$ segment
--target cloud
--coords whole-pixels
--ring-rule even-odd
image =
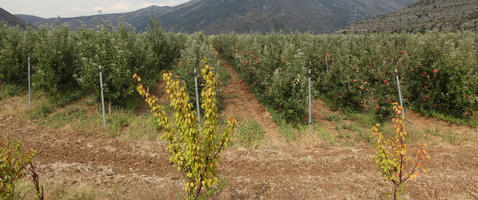
[[[154,5],[159,6],[166,6],[168,5],[158,3],[150,2],[142,2],[144,3],[140,3],[140,8],[142,8],[152,6]]]
[[[100,11],[103,12],[105,11],[105,8],[101,6],[95,6],[91,9],[98,12]]]
[[[130,10],[130,5],[129,7],[128,3],[118,3],[114,5],[111,10],[118,11],[126,11]]]
[[[103,13],[129,12],[154,5],[161,6],[174,6],[191,0],[0,0],[0,7],[15,14],[27,14],[42,17],[72,17],[98,14],[98,9]]]

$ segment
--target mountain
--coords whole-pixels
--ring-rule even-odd
[[[5,22],[10,25],[17,25],[25,28],[27,24],[23,21],[17,17],[5,10],[1,8],[0,9],[0,22]]]
[[[159,19],[164,28],[178,32],[188,33],[202,31],[208,34],[213,34],[229,32],[243,33],[254,32],[270,32],[271,30],[287,32],[299,31],[301,32],[326,33],[335,31],[349,24],[374,16],[393,12],[408,6],[409,0],[289,0],[192,0],[183,4],[173,7],[163,7],[153,6],[128,13],[101,15],[60,19],[62,22],[69,22],[74,30],[80,27],[80,22],[84,22],[88,27],[95,27],[100,17],[116,24],[120,17],[140,31],[145,29],[149,21],[152,17]],[[54,18],[40,20],[31,16],[16,15],[22,19],[35,25],[56,23]]]
[[[85,16],[69,18],[60,18],[60,23],[68,23],[73,30],[77,30],[81,28],[82,24],[85,24],[87,28],[95,28],[99,23],[100,25],[103,21],[117,26],[122,19],[125,23],[133,25],[136,29],[143,30],[147,27],[150,19],[158,18],[160,14],[171,7],[166,6],[164,7],[155,6],[151,6],[146,8],[140,9],[132,12],[112,14],[102,14],[90,16]],[[26,21],[31,24],[38,25],[43,25],[48,24],[52,25],[57,23],[58,18],[43,18],[30,15],[26,15],[18,14],[17,17]]]
[[[199,30],[212,34],[217,33],[234,31],[239,33],[256,32],[268,32],[272,30],[288,32],[299,31],[303,32],[308,31],[316,33],[322,33],[334,31],[356,21],[377,15],[392,12],[407,6],[409,0],[336,0],[332,1],[328,0],[194,0],[176,7],[161,15],[160,19],[164,27],[184,32],[191,32]]]
[[[434,29],[439,30],[443,29],[460,30],[467,30],[478,31],[478,0],[420,0],[405,9],[389,14],[376,17],[356,23],[352,24],[341,30],[338,32],[395,32],[405,30],[411,32],[421,32]]]

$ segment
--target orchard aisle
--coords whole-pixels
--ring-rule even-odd
[[[256,120],[262,127],[266,137],[273,145],[279,145],[281,142],[281,138],[279,138],[278,127],[267,110],[264,105],[260,104],[253,93],[250,92],[246,83],[241,80],[238,75],[226,61],[218,56],[219,59],[222,63],[222,67],[226,69],[231,76],[230,81],[224,89],[223,93],[225,98],[223,99],[224,109],[220,116],[225,119],[236,118],[240,124],[243,119]],[[215,54],[217,52],[213,50]]]

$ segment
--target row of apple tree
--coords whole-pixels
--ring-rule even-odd
[[[395,68],[399,73],[405,106],[418,111],[446,113],[459,117],[466,117],[473,114],[478,108],[478,34],[470,32],[447,33],[437,32],[431,32],[423,34],[391,34],[387,33],[365,34],[326,35],[292,34],[288,35],[278,34],[253,34],[243,35],[227,34],[215,36],[213,42],[215,48],[241,75],[262,101],[280,113],[288,120],[301,120],[306,116],[307,78],[307,70],[311,70],[314,94],[326,97],[343,109],[374,112],[378,116],[388,116],[392,113],[391,104],[399,101],[397,89]]]
[[[207,58],[212,66],[217,65],[217,60],[210,49],[208,37],[202,34],[194,34],[190,35],[165,32],[158,23],[151,22],[148,31],[138,34],[134,29],[127,25],[112,26],[105,23],[98,25],[97,29],[84,29],[77,31],[72,31],[67,24],[34,28],[22,29],[16,27],[0,26],[0,84],[18,86],[23,88],[27,87],[28,76],[27,63],[30,56],[33,92],[40,91],[55,101],[67,102],[87,95],[94,94],[99,98],[100,90],[98,71],[101,65],[103,73],[105,100],[114,105],[122,105],[131,97],[135,95],[135,85],[131,78],[133,73],[140,75],[151,87],[155,81],[159,79],[161,72],[171,70],[182,79],[188,83],[188,91],[193,98],[194,94],[194,83],[193,74],[194,68],[199,68],[202,60]],[[200,85],[203,80],[199,80]]]

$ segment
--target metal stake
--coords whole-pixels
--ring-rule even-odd
[[[200,108],[199,101],[198,84],[197,78],[198,72],[197,74],[197,69],[194,69],[194,75],[195,85],[196,101],[197,112],[198,120],[199,124],[201,121]]]
[[[328,54],[325,55],[326,69],[327,74],[329,70],[328,67]]]
[[[402,112],[402,116],[405,117],[405,114],[403,104],[402,94],[401,91],[399,77],[398,70],[396,69],[395,68],[396,78],[397,85],[399,97],[401,107],[403,108]]]
[[[102,74],[102,68],[103,67],[99,66],[99,72],[100,82],[101,94],[102,106],[103,122],[105,128],[106,125],[105,108],[104,99],[103,85]]]
[[[28,64],[28,88],[29,94],[28,98],[29,106],[31,106],[31,72],[30,59],[30,55],[28,58],[28,62],[27,60]]]
[[[309,83],[308,87],[309,101],[309,119],[308,124],[309,122],[309,129],[312,123],[312,119],[311,112],[312,109],[311,106],[312,102],[311,97],[311,71],[309,68],[308,73],[308,85]]]

